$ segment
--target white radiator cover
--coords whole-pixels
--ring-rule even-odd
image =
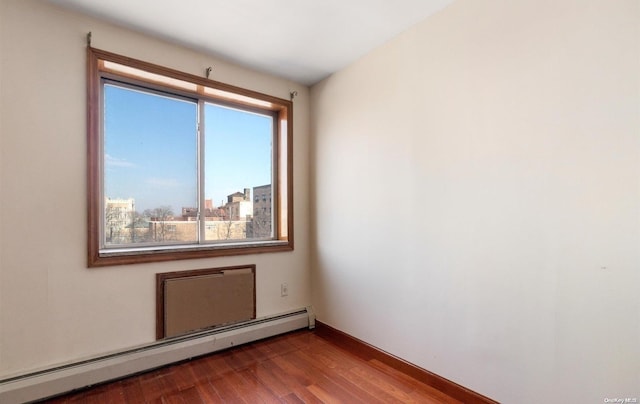
[[[22,403],[42,399],[85,387],[153,369],[169,364],[292,331],[308,327],[313,328],[315,317],[309,307],[297,311],[250,321],[226,327],[161,341],[135,348],[66,365],[48,369],[7,379],[0,380],[0,403],[5,404]]]

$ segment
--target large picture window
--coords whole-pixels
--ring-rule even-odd
[[[89,265],[95,266],[289,250],[293,248],[292,230],[291,149],[292,103],[288,101],[88,47]]]

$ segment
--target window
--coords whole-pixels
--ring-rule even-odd
[[[253,253],[293,250],[292,195],[292,105],[290,101],[258,93],[88,47],[88,214],[89,266],[99,266]]]

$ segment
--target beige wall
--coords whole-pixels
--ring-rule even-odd
[[[607,397],[637,397],[640,380],[640,312],[637,295],[640,263],[640,109],[638,4],[636,0],[459,1],[313,88],[312,182],[308,188],[308,92],[303,86],[252,72],[185,49],[60,10],[42,1],[0,0],[0,377],[149,342],[154,339],[154,273],[256,262],[258,317],[282,312],[309,304],[309,217],[313,217],[313,302],[320,320],[434,372],[504,402],[602,402]],[[295,89],[295,175],[296,251],[287,253],[94,269],[86,269],[84,46],[86,32],[93,31],[94,46],[196,74],[213,64],[215,79],[285,98]],[[289,282],[289,297],[280,298],[279,283]],[[43,213],[47,215],[48,232],[38,233]],[[63,208],[49,201],[65,200]],[[307,210],[310,191],[313,211]]]
[[[460,0],[312,88],[312,208],[315,249],[312,295],[318,319],[389,352],[504,403],[602,402],[610,397],[640,397],[640,315],[638,291],[640,280],[640,101],[639,3],[635,0],[485,1]]]
[[[0,377],[154,341],[155,327],[155,273],[159,272],[253,263],[257,264],[257,316],[261,317],[304,307],[310,303],[308,220],[308,89],[294,83],[250,71],[177,46],[165,43],[56,8],[43,1],[1,0],[0,5],[0,80],[2,91],[0,95],[0,193]],[[86,267],[86,246],[85,34],[93,31],[93,46],[199,75],[212,64],[214,79],[287,99],[291,90],[299,91],[294,105],[295,235],[295,252],[90,269]],[[280,298],[281,282],[288,282],[289,297]],[[46,231],[37,230],[43,225],[48,227]]]
[[[2,264],[3,260],[3,233],[0,229],[0,363],[4,363],[4,356],[2,348],[3,323],[1,314],[3,310],[2,308],[3,304],[3,292],[2,290],[3,268]],[[4,53],[4,30],[0,24],[0,111],[2,110],[4,102],[3,91],[4,90],[3,83],[4,78],[3,73],[3,65],[2,56]],[[3,114],[0,112],[0,218],[4,206],[3,199],[3,189],[1,179],[3,176],[3,155],[2,148],[3,144],[2,140],[3,126]],[[5,7],[5,3],[0,1],[0,21],[4,21]],[[2,225],[1,218],[0,220],[0,225]]]

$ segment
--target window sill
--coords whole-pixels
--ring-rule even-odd
[[[134,264],[198,258],[206,258],[226,256],[293,251],[293,243],[289,241],[268,240],[240,244],[235,243],[210,245],[187,245],[152,247],[101,249],[96,257],[89,257],[89,267],[95,267]]]

